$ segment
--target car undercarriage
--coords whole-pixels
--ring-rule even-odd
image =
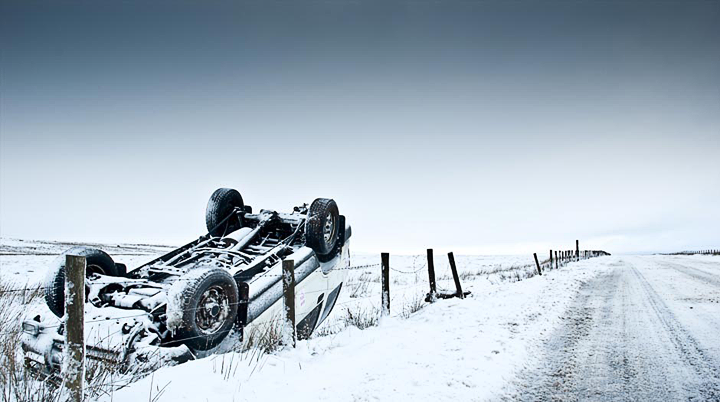
[[[343,264],[349,264],[349,239],[351,232],[333,199],[317,199],[312,203],[295,207],[291,214],[262,209],[254,214],[236,190],[220,188],[211,196],[206,212],[207,234],[191,242],[130,271],[101,250],[89,248],[72,248],[58,258],[50,269],[45,290],[46,303],[52,314],[37,315],[23,322],[23,346],[27,362],[33,367],[46,373],[59,372],[62,366],[64,342],[65,255],[78,255],[86,258],[85,320],[87,357],[129,366],[139,363],[181,362],[221,351],[223,344],[241,342],[247,327],[270,318],[280,310],[282,299],[281,261],[292,260],[299,294],[303,295],[302,303],[297,303],[297,330],[299,338],[306,338],[325,320],[335,304],[344,280]],[[321,293],[316,303],[305,303],[303,292],[308,289]]]

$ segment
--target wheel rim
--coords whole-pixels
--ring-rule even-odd
[[[86,268],[86,275],[92,274],[96,274],[107,275],[104,269],[101,267],[97,265],[93,264],[92,265],[88,264]]]
[[[219,286],[212,286],[203,293],[198,304],[195,318],[196,324],[201,333],[207,335],[213,334],[217,332],[222,328],[230,314],[229,302],[225,290]]]
[[[334,240],[335,230],[335,226],[334,217],[331,212],[326,216],[323,234],[325,242],[329,247],[332,243],[333,238]]]

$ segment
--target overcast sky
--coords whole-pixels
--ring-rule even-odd
[[[428,247],[465,253],[522,253],[572,247],[576,238],[586,247],[617,252],[648,252],[720,247],[720,3],[716,1],[394,1],[167,2],[135,1],[41,2],[0,0],[0,235],[4,237],[90,241],[183,243],[204,233],[204,211],[208,197],[217,187],[234,187],[255,207],[284,210],[319,197],[333,197],[354,228],[353,250],[421,253]]]

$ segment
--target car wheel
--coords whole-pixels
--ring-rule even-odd
[[[211,196],[208,202],[206,210],[206,226],[209,233],[213,236],[222,236],[243,227],[239,217],[229,217],[232,212],[237,208],[243,209],[244,205],[241,194],[235,189],[221,188],[215,191]]]
[[[82,256],[86,258],[86,277],[95,274],[99,274],[111,276],[120,276],[125,274],[124,270],[119,268],[108,254],[98,249],[83,247],[75,247],[65,252],[53,261],[52,265],[48,273],[45,289],[45,297],[46,303],[49,308],[56,316],[61,317],[64,315],[65,300],[64,289],[65,291],[65,264],[67,255]]]
[[[314,250],[319,257],[331,256],[336,250],[336,245],[338,244],[340,231],[340,217],[337,205],[334,200],[320,198],[313,201],[309,208],[306,226],[306,245]]]
[[[182,343],[195,350],[209,350],[220,344],[232,328],[237,316],[239,295],[236,282],[226,269],[214,267],[197,267],[176,281],[169,291],[167,313],[168,318],[167,325],[174,333],[174,342]]]

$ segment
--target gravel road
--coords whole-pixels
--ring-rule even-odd
[[[720,258],[699,259],[691,257],[644,256],[619,258],[610,272],[584,284],[563,319],[563,324],[548,337],[543,351],[537,356],[537,363],[521,372],[505,400],[623,400],[664,401],[689,400],[720,401]]]

